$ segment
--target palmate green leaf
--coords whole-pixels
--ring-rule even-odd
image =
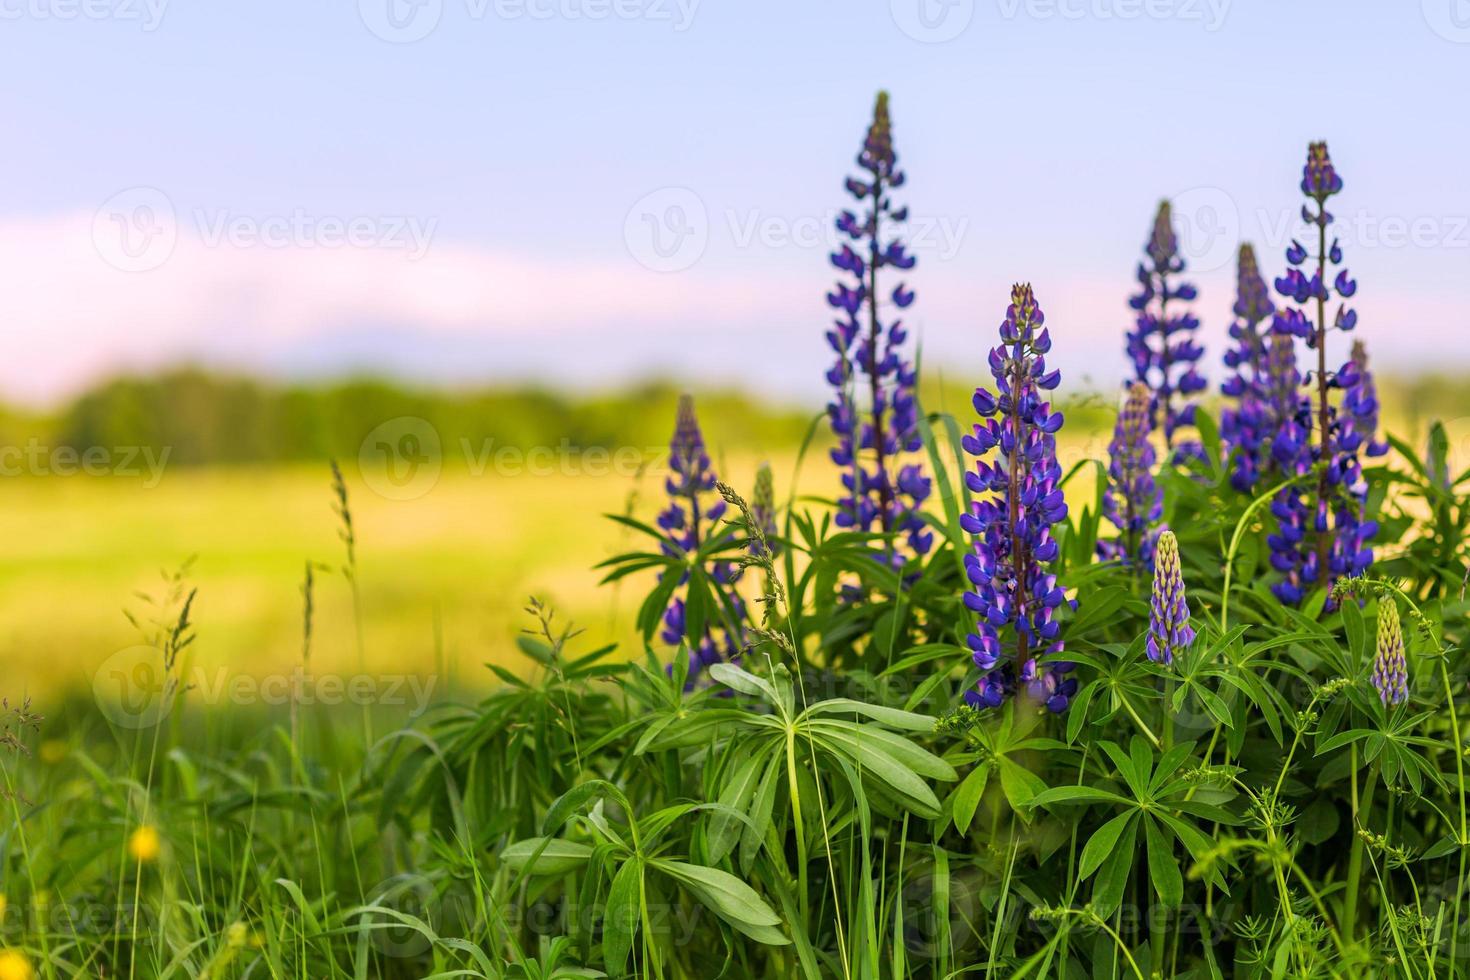
[[[883,670],[878,676],[882,677],[903,674],[917,667],[939,660],[955,663],[962,663],[968,660],[970,653],[967,648],[951,643],[930,643],[912,647],[904,651],[904,655]]]
[[[1099,747],[1106,753],[1136,798],[1141,798],[1146,795],[1148,774],[1150,770],[1147,759],[1142,769],[1135,768],[1136,754],[1125,753],[1117,744],[1109,741],[1099,742]],[[1145,742],[1145,754],[1148,748]],[[1133,741],[1141,741],[1140,737]]]
[[[511,844],[501,854],[501,860],[512,869],[533,875],[556,876],[576,870],[583,866],[593,854],[593,848],[587,845],[558,838],[534,837]]]
[[[844,698],[839,698],[818,702],[806,710],[807,716],[859,714],[880,722],[892,728],[921,733],[933,733],[937,721],[930,716]]]
[[[998,757],[999,775],[1002,790],[1009,803],[1018,813],[1024,817],[1038,794],[1047,788],[1045,782],[1036,773],[1005,756]]]
[[[856,738],[849,734],[833,730],[812,734],[827,751],[844,758],[866,775],[881,782],[898,797],[905,807],[930,820],[940,814],[940,804],[929,785],[908,767],[879,747],[870,739]]]
[[[1160,795],[1160,789],[1171,776],[1190,759],[1195,745],[1192,741],[1178,743],[1163,753],[1149,781],[1149,793],[1155,796]]]
[[[623,975],[639,921],[643,881],[643,866],[641,860],[633,858],[624,863],[614,876],[607,898],[606,911],[603,920],[603,950],[604,964],[609,975],[615,978]]]
[[[717,869],[676,861],[660,859],[651,863],[660,871],[676,879],[703,904],[738,931],[766,945],[787,945],[791,940],[779,930],[780,918],[751,887],[729,873]]]
[[[1131,826],[1138,814],[1136,810],[1131,809],[1112,818],[1098,829],[1088,840],[1083,849],[1079,864],[1079,878],[1085,878],[1093,874],[1116,850],[1120,836]]]
[[[543,833],[549,835],[561,828],[578,810],[594,797],[603,796],[609,797],[619,804],[631,816],[633,809],[623,792],[611,783],[604,780],[589,780],[570,789],[550,805],[543,821]]]
[[[776,691],[769,681],[745,670],[736,664],[728,663],[716,663],[709,668],[709,673],[712,678],[725,686],[744,694],[754,697],[762,698],[775,707],[779,702]]]
[[[769,749],[744,756],[725,781],[718,798],[718,802],[734,811],[749,812],[770,755]],[[735,847],[742,835],[744,825],[727,811],[716,811],[710,819],[706,838],[709,862],[716,864],[723,860]]]
[[[934,697],[945,697],[944,694],[935,695],[937,690],[947,685],[948,677],[945,672],[935,672],[915,687],[913,691],[905,701],[905,709],[910,711],[919,706],[931,702]]]
[[[954,791],[950,798],[954,825],[961,834],[967,833],[975,812],[987,786],[990,770],[990,765],[981,764],[974,767]]]
[[[709,623],[718,616],[715,606],[717,600],[711,593],[710,583],[703,567],[697,564],[689,568],[685,585],[685,613],[686,637],[697,638],[705,636]]]
[[[1120,904],[1132,869],[1137,841],[1137,811],[1130,811],[1111,821],[1126,820],[1121,832],[1114,837],[1113,849],[1104,858],[1094,883],[1093,902],[1099,914],[1106,917],[1116,911]]]
[[[1105,803],[1128,806],[1133,802],[1119,794],[1096,787],[1084,785],[1067,785],[1069,786],[1052,787],[1036,794],[1030,801],[1032,807],[1064,803]]]
[[[1183,896],[1183,880],[1179,865],[1175,859],[1170,842],[1156,822],[1148,816],[1143,816],[1145,831],[1150,878],[1161,901],[1166,907],[1173,908],[1181,904]]]
[[[748,815],[750,820],[742,831],[740,841],[740,860],[742,871],[748,873],[753,864],[772,822],[775,801],[780,778],[784,770],[784,753],[772,752],[752,801]]]
[[[809,721],[807,728],[815,734],[830,735],[861,740],[893,757],[898,762],[919,775],[941,781],[954,781],[958,776],[950,764],[904,737],[871,725],[826,719]]]
[[[665,535],[657,529],[630,516],[608,513],[603,515],[608,519],[660,541],[665,540]]]
[[[652,637],[662,619],[679,584],[679,576],[668,572],[662,576],[648,595],[641,606],[637,617],[637,629],[646,641]]]

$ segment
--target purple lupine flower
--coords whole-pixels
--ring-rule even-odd
[[[774,539],[776,534],[776,511],[773,476],[770,464],[764,461],[758,468],[750,506],[751,516],[759,527],[765,538],[772,557],[778,555],[780,546]],[[752,537],[751,550],[758,557],[763,557],[758,540]]]
[[[1239,492],[1251,492],[1264,469],[1269,468],[1269,437],[1278,423],[1271,411],[1267,387],[1268,341],[1258,325],[1275,312],[1267,286],[1260,274],[1253,248],[1249,243],[1242,243],[1238,255],[1237,297],[1233,310],[1236,317],[1229,330],[1234,346],[1226,350],[1223,361],[1232,372],[1221,386],[1222,393],[1234,401],[1221,410],[1220,431],[1224,447],[1234,457],[1230,483]]]
[[[717,481],[697,419],[692,396],[685,394],[679,398],[669,461],[670,473],[664,485],[670,501],[656,521],[667,537],[662,546],[666,555],[684,558],[696,554],[726,511],[726,503],[714,490]],[[739,598],[732,589],[721,589],[722,616],[712,616],[699,637],[689,635],[685,598],[676,594],[665,611],[661,639],[672,645],[687,643],[690,650],[690,681],[711,664],[737,657],[741,649],[737,624],[744,618]],[[739,569],[729,562],[715,562],[709,574],[717,586],[731,586],[739,576]],[[688,581],[687,571],[681,578],[681,586]]]
[[[1177,303],[1193,301],[1198,295],[1194,284],[1173,280],[1186,269],[1173,228],[1170,202],[1164,201],[1159,205],[1152,232],[1144,250],[1147,260],[1139,263],[1136,274],[1141,290],[1128,301],[1137,314],[1135,328],[1127,333],[1127,352],[1138,380],[1149,386],[1155,397],[1154,412],[1156,426],[1161,418],[1166,448],[1178,457],[1197,456],[1203,451],[1197,441],[1183,441],[1176,437],[1180,429],[1194,424],[1195,406],[1188,396],[1204,390],[1207,384],[1196,366],[1204,351],[1194,337],[1200,322],[1188,308],[1180,308]]]
[[[996,392],[977,387],[972,402],[981,419],[962,440],[963,449],[978,460],[965,481],[977,498],[959,522],[973,537],[973,547],[963,560],[971,588],[962,595],[965,606],[978,615],[977,626],[966,640],[981,675],[977,688],[965,694],[973,707],[995,707],[1020,686],[1054,713],[1065,711],[1078,686],[1068,675],[1075,665],[1067,662],[1038,663],[1036,657],[1063,650],[1055,613],[1066,597],[1049,568],[1060,552],[1050,529],[1067,516],[1067,506],[1060,486],[1061,470],[1056,457],[1055,435],[1064,420],[1041,395],[1058,387],[1060,372],[1046,370],[1044,356],[1052,345],[1030,284],[1014,286],[998,344],[988,355]]]
[[[1289,437],[1278,434],[1271,453],[1286,475],[1299,476],[1318,468],[1321,474],[1314,487],[1296,485],[1280,492],[1271,508],[1278,521],[1278,533],[1270,537],[1273,566],[1284,575],[1272,588],[1279,599],[1296,604],[1314,587],[1328,589],[1341,576],[1362,574],[1374,560],[1368,543],[1377,530],[1376,522],[1366,519],[1367,486],[1358,457],[1359,451],[1376,452],[1377,400],[1366,372],[1366,354],[1361,367],[1351,360],[1336,372],[1328,372],[1326,342],[1329,329],[1348,331],[1356,325],[1356,313],[1344,302],[1357,292],[1357,284],[1341,266],[1343,255],[1339,241],[1328,238],[1328,227],[1334,220],[1325,203],[1344,186],[1322,141],[1310,144],[1301,186],[1309,201],[1302,208],[1303,219],[1316,230],[1316,253],[1294,239],[1285,253],[1290,267],[1274,286],[1290,303],[1277,311],[1272,328],[1276,335],[1304,340],[1308,349],[1316,352],[1316,369],[1307,376],[1315,398],[1306,400],[1306,414]],[[1327,312],[1335,291],[1339,301],[1329,325]],[[1333,404],[1332,390],[1345,391],[1341,406]]]
[[[1129,388],[1118,418],[1110,447],[1109,481],[1103,499],[1103,514],[1118,528],[1119,536],[1116,540],[1097,542],[1098,555],[1105,560],[1117,560],[1125,567],[1136,570],[1151,567],[1157,531],[1152,529],[1162,514],[1163,495],[1154,478],[1153,471],[1156,455],[1150,440],[1152,429],[1150,417],[1151,392],[1142,382],[1134,382]]]
[[[1146,649],[1150,661],[1172,664],[1176,654],[1188,648],[1195,638],[1195,632],[1189,623],[1190,616],[1181,566],[1177,540],[1173,532],[1166,530],[1159,537],[1155,560],[1155,570],[1150,607],[1150,626]]]
[[[1378,621],[1376,654],[1372,669],[1371,680],[1384,706],[1402,704],[1407,698],[1407,672],[1404,642],[1399,614],[1396,603],[1389,597],[1380,602]]]
[[[840,527],[904,535],[906,550],[893,549],[885,557],[896,568],[928,552],[934,539],[921,518],[920,507],[931,491],[931,482],[917,463],[903,463],[903,456],[923,448],[917,422],[916,371],[902,353],[908,332],[900,318],[887,319],[880,306],[907,309],[916,294],[901,280],[884,296],[879,292],[880,269],[910,270],[916,264],[890,226],[907,220],[907,208],[895,207],[889,192],[906,182],[893,147],[887,92],[879,92],[865,143],[856,160],[865,176],[846,180],[847,191],[857,200],[862,213],[845,209],[836,221],[837,228],[849,241],[830,257],[834,266],[847,275],[826,298],[838,316],[826,336],[837,357],[826,376],[835,391],[827,413],[838,444],[831,457],[841,470],[844,493],[839,499],[837,521]]]
[[[1343,430],[1339,447],[1344,451],[1361,450],[1367,457],[1379,457],[1387,454],[1389,444],[1378,435],[1379,406],[1374,379],[1369,368],[1366,346],[1360,337],[1353,342],[1350,361],[1351,370],[1345,367],[1337,379],[1345,392],[1343,400]]]

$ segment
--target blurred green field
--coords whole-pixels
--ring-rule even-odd
[[[317,572],[312,670],[350,675],[360,668],[351,590],[340,570],[345,557],[325,463],[169,464],[155,487],[143,476],[24,476],[1,479],[0,647],[10,697],[89,688],[106,658],[141,641],[124,609],[147,618],[148,606],[138,595],[161,592],[164,572],[197,555],[190,579],[199,589],[192,616],[198,628],[193,670],[259,677],[289,673],[300,661],[302,642],[302,578],[307,560],[331,567]],[[618,641],[625,655],[639,648],[630,623],[644,581],[630,580],[622,590],[597,588],[596,562],[637,544],[635,535],[603,515],[628,511],[650,521],[662,504],[662,459],[640,473],[507,475],[475,470],[448,458],[434,488],[415,500],[390,500],[375,492],[353,458],[345,469],[357,534],[365,671],[435,677],[435,697],[492,684],[486,662],[517,667],[514,637],[525,624],[524,601],[533,593],[587,629],[587,642]],[[786,447],[768,455],[743,442],[739,416],[713,410],[704,419],[719,473],[736,487],[750,487],[758,462],[768,457],[776,470],[778,498],[785,499],[798,454],[794,441],[761,438]],[[1064,467],[1107,454],[1107,409],[1094,401],[1071,409],[1058,452]],[[800,493],[831,496],[837,478],[818,445],[803,463]],[[1075,506],[1092,499],[1093,478],[1089,467],[1068,490]],[[1395,431],[1420,431],[1423,416],[1411,414],[1385,420]],[[1467,456],[1469,426],[1459,425],[1452,452]],[[946,397],[943,409],[963,414],[958,397]],[[728,434],[739,447],[730,454],[718,451]],[[651,459],[657,445],[640,450]]]
[[[344,556],[325,466],[172,469],[151,489],[137,479],[83,476],[6,479],[0,529],[7,557],[0,569],[0,646],[11,696],[92,684],[92,673],[110,654],[139,642],[139,634],[122,611],[149,612],[137,593],[158,594],[163,587],[162,573],[197,555],[190,578],[199,589],[192,615],[197,624],[196,667],[261,675],[289,671],[301,655],[303,566],[309,559],[335,568],[317,573],[313,665],[320,671],[351,672],[359,666],[350,588],[340,571]],[[356,530],[367,670],[420,673],[435,671],[439,648],[450,666],[439,683],[481,682],[484,661],[508,662],[526,597],[534,592],[603,637],[617,632],[620,619],[591,566],[615,550],[626,533],[600,514],[623,507],[631,495],[656,490],[655,481],[614,477],[477,477],[447,470],[429,493],[412,501],[390,501],[373,493],[351,468],[346,473]],[[750,478],[755,464],[732,466],[732,476]]]

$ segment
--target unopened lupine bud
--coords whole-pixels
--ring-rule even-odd
[[[1098,541],[1098,555],[1107,560],[1118,560],[1125,567],[1146,569],[1151,563],[1156,534],[1151,527],[1162,515],[1163,492],[1152,475],[1156,454],[1150,439],[1151,432],[1150,409],[1151,391],[1139,381],[1130,386],[1119,415],[1110,447],[1109,479],[1103,500],[1103,513],[1119,530],[1119,537],[1112,541]]]
[[[776,512],[773,477],[770,463],[763,463],[758,467],[750,508],[752,518],[759,528],[773,557],[780,548],[773,540],[776,534]],[[752,552],[761,557],[759,543],[753,535],[751,545]]]
[[[1176,654],[1188,648],[1195,638],[1195,632],[1189,624],[1190,617],[1177,542],[1174,532],[1166,530],[1160,535],[1155,556],[1155,574],[1151,599],[1149,637],[1147,643],[1147,653],[1151,661],[1172,664]]]
[[[1372,682],[1383,704],[1400,705],[1407,697],[1407,675],[1404,640],[1397,605],[1391,598],[1385,598],[1379,606],[1376,654],[1372,671]]]

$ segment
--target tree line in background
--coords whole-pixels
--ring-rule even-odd
[[[416,386],[376,376],[288,384],[185,367],[145,377],[122,377],[102,382],[52,410],[30,410],[0,403],[0,446],[23,446],[35,442],[49,447],[134,446],[170,447],[170,465],[290,463],[356,456],[365,436],[380,423],[406,415],[428,420],[452,453],[462,438],[478,448],[493,439],[496,445],[526,446],[545,445],[655,447],[666,441],[680,387],[660,379],[587,394],[530,384],[509,384],[464,388]],[[774,452],[799,447],[817,411],[797,403],[775,404],[752,393],[727,388],[700,393],[699,400],[711,441],[726,451]],[[1470,417],[1470,389],[1458,375],[1426,375],[1413,378],[1379,377],[1379,387],[1397,413],[1400,431],[1417,431],[1422,420]],[[1084,395],[1065,400],[1073,430],[1102,431],[1112,424],[1114,396]],[[920,382],[923,403],[933,408],[966,406],[972,393],[969,387]]]

